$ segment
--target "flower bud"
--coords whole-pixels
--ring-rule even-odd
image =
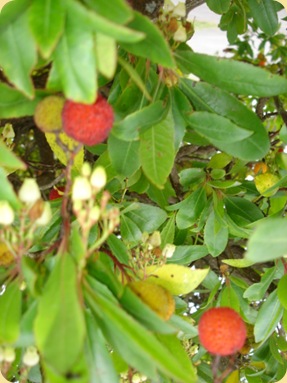
[[[72,190],[72,200],[74,201],[79,200],[83,201],[88,200],[92,197],[92,191],[91,186],[87,178],[86,178],[82,176],[79,176],[75,178],[75,179]]]
[[[15,349],[12,347],[6,347],[4,350],[3,360],[6,362],[11,363],[15,360],[16,356]]]
[[[97,206],[95,206],[91,209],[90,214],[90,220],[93,222],[97,222],[99,220],[100,216],[101,213],[99,207]]]
[[[41,216],[34,222],[39,226],[43,226],[47,225],[50,221],[52,217],[52,213],[51,208],[49,202],[44,202],[43,210]]]
[[[150,236],[148,240],[149,248],[152,249],[160,246],[161,244],[161,236],[159,231],[154,231],[156,232],[153,232],[151,236]]]
[[[106,172],[104,168],[101,166],[97,166],[93,171],[91,177],[91,184],[93,188],[97,191],[101,190],[106,184],[107,180]]]
[[[184,2],[180,2],[174,7],[173,11],[173,15],[177,17],[185,17],[186,15],[186,7]]]
[[[84,162],[82,167],[81,172],[82,176],[87,177],[89,177],[91,174],[91,167],[89,163],[88,162]]]
[[[173,255],[175,251],[176,247],[175,245],[171,244],[166,244],[163,249],[162,254],[165,258],[171,258]]]
[[[36,348],[32,346],[31,346],[29,347],[28,347],[23,356],[23,362],[26,366],[31,367],[37,365],[40,359],[39,355]]]
[[[14,220],[14,212],[13,210],[7,201],[0,201],[0,224],[7,226],[12,224]]]
[[[181,24],[175,33],[173,37],[174,40],[178,42],[185,42],[187,38],[187,36],[185,28],[184,28]]]
[[[33,204],[38,200],[42,197],[41,196],[39,188],[36,182],[33,178],[26,178],[23,183],[19,191],[18,195],[20,200],[24,203],[29,204]]]

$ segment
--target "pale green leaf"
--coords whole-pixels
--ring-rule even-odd
[[[117,48],[115,39],[100,33],[97,33],[95,37],[95,45],[97,64],[98,69],[101,74],[106,77],[110,79],[114,76],[117,64]]]

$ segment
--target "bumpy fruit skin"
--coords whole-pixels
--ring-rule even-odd
[[[51,190],[49,194],[49,200],[54,200],[60,198],[61,198],[64,196],[60,194],[59,191],[62,192],[64,192],[65,188],[64,186],[61,186],[56,189],[55,188],[51,189]]]
[[[213,354],[224,356],[232,355],[241,349],[245,342],[247,334],[245,323],[237,312],[230,308],[226,307],[220,307],[218,308],[213,308],[206,311],[200,318],[198,328],[200,342],[207,351]]]
[[[65,102],[62,114],[63,128],[66,134],[81,143],[90,146],[98,144],[104,141],[108,136],[114,121],[114,113],[112,108],[108,103],[106,99],[99,94],[96,101],[94,104],[89,105],[78,103],[68,100]]]

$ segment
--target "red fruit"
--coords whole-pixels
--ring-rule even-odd
[[[199,339],[204,348],[209,352],[213,354],[224,356],[232,355],[241,349],[245,342],[247,333],[245,323],[237,312],[230,308],[226,307],[220,307],[218,308],[212,308],[206,311],[200,318],[198,327],[199,335]]]
[[[90,146],[103,142],[108,136],[110,130],[111,130],[114,120],[114,113],[112,108],[108,103],[106,99],[100,95],[98,95],[96,102],[90,105],[75,102],[67,100],[64,105],[62,113],[63,129],[67,135],[81,143]]]
[[[62,198],[63,196],[63,194],[60,194],[59,191],[62,192],[64,192],[65,188],[64,186],[59,186],[61,187],[51,189],[50,193],[49,194],[49,200],[53,200],[55,199]]]

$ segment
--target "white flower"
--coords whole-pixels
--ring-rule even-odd
[[[0,224],[7,225],[7,226],[12,224],[14,220],[14,212],[13,210],[7,201],[0,201]]]
[[[41,196],[39,188],[36,182],[33,178],[29,178],[25,179],[19,191],[18,195],[20,200],[24,203],[29,204],[33,204],[38,200],[42,197]]]
[[[28,347],[23,356],[23,362],[26,366],[31,367],[32,367],[38,364],[40,359],[39,355],[36,348],[32,346]]]
[[[187,36],[185,28],[181,25],[180,25],[178,29],[176,31],[173,37],[174,40],[178,42],[185,42],[187,38]]]
[[[180,2],[174,7],[173,11],[173,15],[177,17],[185,17],[186,15],[186,8],[185,3],[181,2]]]
[[[162,255],[166,258],[171,258],[173,255],[176,248],[176,246],[172,244],[166,244],[164,248],[163,247]]]
[[[72,190],[72,200],[75,201],[79,200],[82,201],[89,200],[92,196],[92,191],[91,186],[87,178],[86,178],[82,176],[79,176],[75,178],[75,179]]]

